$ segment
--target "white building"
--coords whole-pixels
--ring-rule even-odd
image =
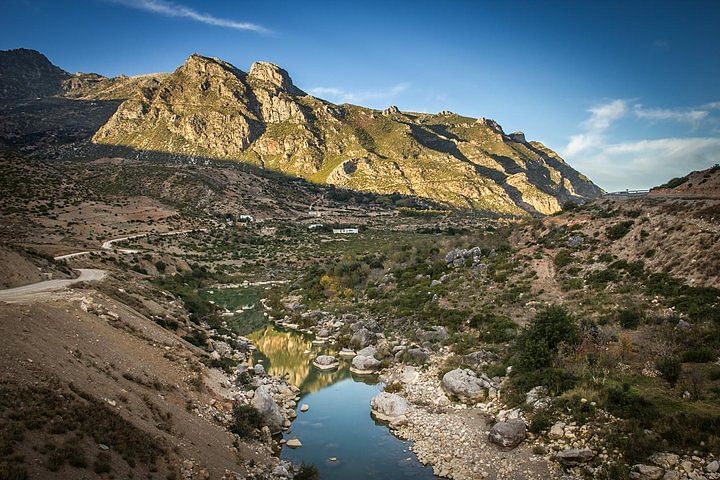
[[[333,229],[333,234],[358,234],[359,232],[358,228],[343,228],[339,229]]]

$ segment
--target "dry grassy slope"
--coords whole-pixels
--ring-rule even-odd
[[[394,209],[391,203],[330,190],[325,187],[302,181],[250,170],[245,166],[227,162],[193,166],[168,163],[105,159],[92,162],[45,162],[8,153],[0,155],[0,188],[4,194],[0,197],[0,239],[15,244],[26,244],[53,255],[68,253],[73,251],[98,249],[104,240],[142,232],[160,232],[205,227],[224,220],[226,214],[247,214],[264,221],[287,219],[326,223],[338,222],[361,223],[371,216],[392,214]],[[307,215],[312,204],[314,209],[324,211],[321,219]]]
[[[490,120],[464,117],[447,112],[431,115],[390,110],[383,112],[350,105],[335,105],[307,95],[296,88],[285,71],[271,64],[257,62],[247,74],[220,60],[192,55],[186,63],[154,85],[145,85],[121,105],[112,117],[92,138],[96,144],[125,147],[145,152],[164,152],[182,156],[238,159],[309,179],[374,192],[411,194],[458,206],[480,208],[508,213],[538,212],[553,213],[566,201],[594,198],[601,190],[565,163],[558,155],[536,142],[527,142],[521,134],[506,135],[498,124]]]
[[[35,393],[33,401],[4,406],[0,421],[7,423],[15,410],[23,410],[22,419],[41,418],[48,410],[68,408],[63,415],[70,416],[92,405],[94,410],[106,410],[106,414],[85,416],[73,429],[55,427],[63,420],[57,417],[41,421],[36,428],[27,427],[13,450],[24,455],[30,478],[102,478],[93,471],[92,462],[101,450],[97,441],[109,445],[112,471],[117,478],[146,478],[148,474],[164,476],[173,470],[184,475],[188,470],[182,461],[193,460],[194,478],[206,478],[199,474],[205,469],[211,478],[221,478],[226,470],[243,472],[242,459],[266,463],[269,457],[265,449],[239,444],[239,453],[233,446],[234,438],[212,418],[219,412],[226,412],[231,408],[230,393],[212,378],[222,376],[219,371],[210,371],[200,363],[204,353],[159,326],[132,308],[106,295],[91,289],[62,294],[55,301],[25,305],[0,304],[0,334],[5,340],[0,355],[0,362],[3,366],[2,401],[23,397],[22,386],[31,386],[38,392],[51,391],[64,397]],[[75,468],[66,464],[56,472],[47,471],[49,452],[32,449],[50,443],[59,446],[70,441],[76,432],[85,428],[97,435],[95,442],[87,433],[79,444],[89,463],[88,468]],[[118,315],[118,320],[104,319],[81,309],[82,296],[94,298],[96,304]],[[143,462],[141,452],[131,450],[134,444],[158,449],[158,460],[152,465]],[[205,386],[198,389],[194,380],[200,371],[204,374]],[[107,418],[115,419],[110,432],[96,429],[104,427]],[[122,458],[123,454],[138,463],[134,469]]]
[[[659,197],[694,198],[705,198],[720,199],[720,166],[717,165],[712,168],[700,171],[694,171],[684,177],[676,178],[665,184],[651,190],[650,196]]]
[[[599,242],[589,253],[598,255],[604,252],[628,261],[642,260],[650,271],[665,272],[686,280],[690,285],[720,287],[720,234],[720,201],[712,199],[677,199],[669,197],[648,197],[639,198],[619,198],[607,197],[596,201],[577,212],[568,212],[544,219],[540,232],[528,229],[515,237],[516,246],[535,251],[534,241],[548,234],[554,229],[563,228],[571,230],[570,234]],[[628,224],[628,233],[616,240],[608,239],[608,229],[624,223]],[[559,249],[551,250],[548,260],[552,262],[552,257]]]

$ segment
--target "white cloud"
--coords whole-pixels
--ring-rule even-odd
[[[591,114],[590,118],[581,124],[581,126],[585,132],[571,136],[570,140],[564,151],[565,155],[572,156],[589,149],[602,145],[604,138],[604,134],[611,124],[625,115],[628,108],[625,100],[618,99],[596,106],[588,110]]]
[[[635,116],[642,119],[655,120],[671,120],[681,122],[696,123],[706,118],[709,114],[708,110],[696,109],[675,110],[671,109],[654,108],[646,109],[642,105],[638,104],[634,106],[634,112]]]
[[[256,24],[217,17],[210,14],[199,12],[189,7],[163,0],[109,0],[110,2],[120,4],[128,7],[146,11],[170,17],[179,17],[186,18],[209,25],[240,30],[251,31],[262,33],[272,33],[268,29]]]
[[[720,162],[720,138],[708,137],[689,137],[687,138],[666,138],[628,142],[605,145],[593,153],[578,159],[572,164],[607,190],[612,191],[637,188],[649,188],[663,183],[671,178],[685,175],[691,171],[707,168]]]
[[[590,116],[579,125],[580,132],[571,136],[564,152],[573,165],[609,191],[637,188],[649,188],[665,182],[671,178],[684,175],[693,170],[703,169],[720,162],[720,131],[713,131],[711,127],[717,122],[716,110],[720,108],[720,102],[708,103],[700,106],[674,109],[660,108],[646,108],[637,103],[631,104],[624,100],[613,100],[589,109]],[[613,123],[627,116],[646,122],[668,121],[692,124],[696,132],[702,124],[706,136],[644,139],[615,143],[609,140],[609,130]]]
[[[336,87],[316,87],[309,90],[312,95],[328,99],[338,103],[360,103],[372,100],[376,100],[392,98],[407,90],[410,86],[409,83],[400,83],[386,89],[370,91],[359,91],[355,92],[349,91]]]

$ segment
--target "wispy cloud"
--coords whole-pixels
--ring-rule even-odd
[[[617,99],[604,104],[599,105],[589,109],[590,118],[581,125],[584,132],[571,136],[568,144],[565,149],[565,154],[569,156],[575,155],[590,148],[596,147],[602,144],[604,139],[604,134],[611,124],[626,114],[628,108],[625,100]]]
[[[169,17],[175,17],[186,18],[209,25],[240,30],[257,32],[258,33],[273,33],[264,27],[253,23],[218,17],[207,13],[202,13],[197,11],[192,8],[179,4],[163,0],[107,0],[113,3]]]
[[[589,117],[578,126],[580,132],[571,136],[564,152],[573,165],[592,178],[607,190],[621,190],[627,188],[648,188],[662,183],[673,177],[684,175],[690,171],[706,168],[720,161],[720,131],[712,129],[718,122],[719,101],[692,107],[672,108],[647,108],[640,104],[629,100],[615,99],[588,109]],[[692,124],[694,136],[665,138],[639,139],[617,143],[611,141],[611,126],[622,119],[645,123],[643,131],[661,121]],[[698,136],[697,131],[703,131],[706,135]],[[629,129],[624,127],[623,131],[626,136]]]
[[[687,138],[665,138],[649,140],[642,140],[605,145],[596,151],[574,161],[573,165],[598,182],[604,188],[610,191],[622,190],[628,188],[647,188],[661,184],[671,178],[684,175],[691,171],[707,168],[714,164],[720,163],[720,138],[708,137],[689,137]]]
[[[400,83],[388,88],[379,90],[358,91],[354,92],[345,90],[337,87],[316,87],[309,90],[312,95],[328,99],[338,103],[360,103],[372,100],[379,100],[392,98],[407,90],[411,84],[408,83]]]
[[[642,105],[639,104],[634,106],[633,112],[637,118],[652,120],[668,120],[691,123],[696,123],[708,117],[709,113],[708,109],[682,109],[678,110],[674,109],[652,108],[645,109]]]

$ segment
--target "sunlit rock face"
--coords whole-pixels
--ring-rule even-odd
[[[489,119],[476,119],[445,111],[438,114],[403,112],[394,106],[378,111],[348,104],[336,105],[308,95],[294,85],[287,71],[269,62],[255,62],[247,73],[221,60],[193,54],[174,73],[138,85],[135,91],[93,137],[94,144],[135,149],[138,155],[160,152],[180,157],[232,159],[251,163],[315,181],[353,189],[386,194],[398,193],[419,196],[452,206],[474,208],[512,214],[555,213],[568,201],[581,202],[599,195],[602,191],[588,179],[568,165],[554,152],[537,142],[528,141],[521,132],[506,134],[498,123]]]

